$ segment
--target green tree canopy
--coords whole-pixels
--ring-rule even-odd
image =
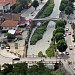
[[[63,40],[59,40],[57,44],[57,49],[61,52],[62,52],[66,51],[67,47],[67,46],[66,42],[62,39]]]
[[[73,8],[71,6],[67,6],[65,9],[66,16],[67,15],[73,14]]]
[[[66,4],[62,3],[61,2],[59,9],[60,11],[64,11],[66,7]]]
[[[32,5],[35,9],[35,11],[38,5],[39,7],[39,4],[37,0],[34,0],[32,4]]]
[[[60,32],[55,34],[55,38],[56,42],[57,42],[62,39],[64,39],[63,33]]]
[[[64,34],[65,32],[64,28],[60,27],[58,27],[57,29],[56,27],[55,34],[58,33],[59,33],[59,32]]]
[[[39,57],[43,57],[44,56],[41,50],[38,54]]]
[[[66,22],[65,20],[59,20],[57,21],[56,22],[56,27],[54,28],[61,27],[65,28]]]

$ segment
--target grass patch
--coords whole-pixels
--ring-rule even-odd
[[[38,18],[42,18],[50,16],[51,12],[52,13],[54,6],[54,0],[48,0],[44,7],[43,7],[36,17]]]
[[[49,57],[53,57],[54,55],[55,50],[54,52],[55,49],[55,46],[52,42],[50,45],[50,46],[46,51],[46,55]]]
[[[46,30],[46,29],[48,22],[47,22],[43,24],[42,24],[39,26],[37,28],[34,32],[31,38],[30,44],[32,45],[36,44],[37,41],[41,39],[42,39],[43,35]]]

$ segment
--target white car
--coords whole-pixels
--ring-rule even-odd
[[[72,50],[73,49],[72,45],[69,45],[69,49]]]
[[[74,46],[75,48],[75,44],[74,42]]]
[[[75,67],[74,65],[74,69],[75,71]]]
[[[65,31],[68,31],[70,29],[67,27],[66,26]]]

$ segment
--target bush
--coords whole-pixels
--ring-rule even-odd
[[[50,57],[54,56],[54,51],[56,47],[52,41],[50,45],[50,47],[46,50],[46,54],[49,58]]]
[[[48,0],[46,4],[45,5],[37,15],[36,18],[39,18],[51,16],[49,15],[52,13],[54,5],[54,0]]]
[[[54,50],[53,49],[49,47],[46,51],[46,55],[49,57],[55,56],[54,55]]]
[[[41,25],[37,27],[37,28],[34,32],[34,33],[31,38],[30,44],[33,45],[39,40],[42,39],[43,35],[46,30],[47,24],[49,23],[45,23]]]
[[[44,56],[41,50],[38,54],[38,57],[43,57]]]

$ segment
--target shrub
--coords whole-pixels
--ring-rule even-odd
[[[38,57],[43,57],[44,56],[41,50],[38,54]]]
[[[33,45],[39,40],[42,39],[43,35],[46,30],[47,24],[49,23],[46,23],[42,24],[39,26],[37,28],[34,32],[31,38],[30,44]]]

